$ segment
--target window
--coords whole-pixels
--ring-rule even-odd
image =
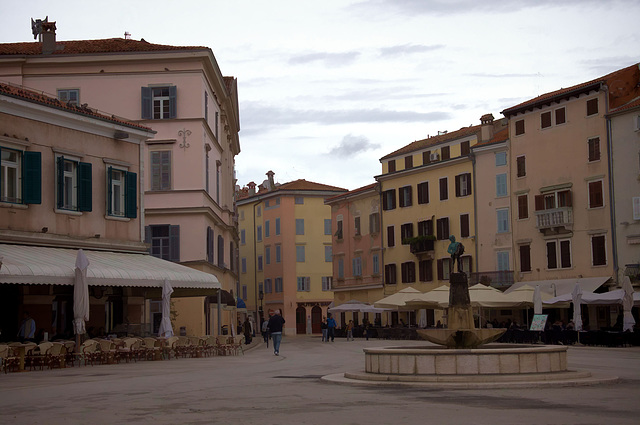
[[[380,232],[380,214],[376,212],[369,215],[369,233],[373,235],[374,234],[376,234]]]
[[[265,249],[265,264],[267,265],[271,264],[271,251],[270,246],[266,246]]]
[[[275,245],[275,251],[276,259],[276,263],[280,263],[281,261],[281,253],[282,249],[281,245]]]
[[[450,148],[449,146],[445,146],[441,148],[441,159],[444,160],[450,159]]]
[[[207,228],[206,253],[207,255],[207,261],[212,264],[213,264],[214,260],[214,230],[209,225]]]
[[[305,246],[303,245],[297,245],[296,248],[296,261],[299,262],[305,262]]]
[[[137,214],[137,174],[124,170],[108,167],[107,172],[108,189],[107,210],[107,215],[112,216],[117,216],[131,218],[136,218]]]
[[[507,251],[499,251],[495,254],[497,254],[497,270],[500,271],[505,271],[510,270],[509,261],[509,252]]]
[[[205,91],[204,94],[204,117],[206,122],[208,122],[208,92]]]
[[[632,199],[632,203],[633,219],[636,220],[640,220],[640,197],[633,197]]]
[[[180,262],[180,226],[176,225],[150,225],[145,227],[145,242],[150,244],[150,252],[152,256],[166,260],[176,262]]]
[[[247,287],[248,286],[244,285],[242,287],[242,299],[246,301],[247,299]]]
[[[395,189],[391,189],[383,192],[383,210],[391,210],[396,208],[396,204]]]
[[[446,177],[439,179],[440,197],[440,201],[447,200],[448,198],[448,181]]]
[[[337,220],[337,230],[335,235],[337,238],[338,240],[343,239],[343,223],[342,216],[340,215]]]
[[[590,116],[598,114],[598,98],[595,98],[587,100],[586,104],[587,108],[587,116]]]
[[[413,237],[413,224],[411,223],[401,224],[401,243],[404,244],[408,244],[410,243],[406,240]]]
[[[495,154],[495,165],[498,166],[503,166],[507,164],[507,153],[505,152],[499,152]]]
[[[436,226],[437,240],[445,240],[449,238],[449,221],[448,217],[444,217],[446,218],[441,218],[436,220]]]
[[[386,265],[385,266],[385,283],[388,284],[396,284],[397,282],[397,274],[396,265],[394,264],[388,264]]]
[[[295,221],[296,231],[296,235],[304,235],[304,219],[296,219]]]
[[[141,96],[142,100],[142,111],[141,113],[142,119],[172,119],[176,118],[177,92],[176,86],[170,86],[166,87],[141,87],[142,92]]]
[[[352,275],[355,277],[361,277],[362,275],[362,261],[361,257],[356,257],[352,259]]]
[[[325,256],[325,262],[331,262],[332,260],[332,246],[330,245],[326,245],[324,246]]]
[[[467,196],[471,194],[471,173],[466,173],[455,176],[455,187],[456,197],[462,197]]]
[[[171,151],[150,151],[151,173],[151,190],[171,190]]]
[[[415,263],[411,261],[412,262],[406,262],[401,264],[401,275],[402,283],[411,283],[416,281],[415,267]]]
[[[263,269],[263,257],[262,255],[258,255],[257,259],[257,263],[258,271],[262,271]]]
[[[549,111],[541,114],[541,128],[547,128],[551,126],[551,112]]]
[[[522,195],[518,195],[517,197],[518,211],[518,219],[527,219],[528,217],[528,195],[524,194]]]
[[[423,160],[423,165],[425,165],[431,163],[431,156],[430,158],[431,152],[432,151],[428,150],[422,153]]]
[[[300,205],[304,204],[304,197],[300,196],[296,196],[294,199],[294,203]]]
[[[278,293],[282,293],[283,291],[283,281],[282,277],[276,277],[275,280],[275,292]]]
[[[269,237],[270,235],[270,221],[268,220],[266,220],[264,226],[264,234],[265,238]]]
[[[412,205],[412,187],[410,186],[404,186],[399,189],[399,206],[402,207],[407,207]]]
[[[604,235],[596,235],[591,237],[592,259],[592,266],[603,266],[607,264],[606,254],[605,237]]]
[[[496,197],[500,197],[507,196],[508,193],[507,188],[507,175],[505,172],[504,174],[500,174],[496,175]]]
[[[525,156],[520,156],[516,158],[517,173],[517,177],[522,177],[526,176],[526,161]]]
[[[222,235],[218,235],[217,238],[217,257],[218,262],[217,263],[218,267],[225,268],[224,257],[225,257],[224,252],[224,239]]]
[[[373,254],[372,257],[372,274],[375,275],[379,275],[380,273],[380,258],[379,254]]]
[[[390,247],[394,247],[395,245],[395,235],[394,226],[388,226],[387,229],[387,246]]]
[[[433,221],[431,220],[426,220],[418,222],[418,235],[420,236],[424,236],[433,235]]]
[[[413,168],[413,158],[411,155],[405,157],[405,169],[408,169]]]
[[[342,258],[341,257],[338,261],[338,278],[340,279],[344,279],[344,259]]]
[[[563,107],[555,110],[555,125],[565,124],[566,120],[566,109]]]
[[[571,245],[570,240],[566,239],[564,240],[557,240],[547,241],[546,245],[547,253],[547,269],[567,268],[571,268]]]
[[[433,264],[432,260],[423,260],[419,262],[419,281],[424,282],[433,281]]]
[[[603,191],[603,184],[602,180],[593,181],[588,183],[589,208],[596,208],[604,206]]]
[[[360,236],[361,234],[361,221],[360,216],[356,216],[355,218],[354,216],[354,232],[355,236]]]
[[[517,135],[521,135],[525,133],[525,123],[523,119],[522,119],[515,122],[515,134]]]
[[[23,204],[41,204],[41,152],[23,152],[6,148],[0,148],[0,202],[5,202]]]
[[[500,233],[505,233],[509,232],[509,212],[508,208],[504,209],[500,209],[496,210],[497,216],[497,232]]]
[[[470,233],[470,227],[469,214],[461,214],[460,217],[460,236],[464,238],[469,237]]]
[[[258,242],[261,242],[262,240],[262,226],[260,225],[258,225],[256,229],[256,238]]]
[[[530,245],[519,245],[520,267],[520,272],[531,272],[531,264]]]
[[[451,265],[450,262],[450,258],[445,258],[443,259],[438,259],[437,262],[437,276],[438,280],[449,280],[450,274],[450,269]]]
[[[465,141],[461,143],[461,156],[465,156],[469,155],[470,151],[470,143],[469,141]]]
[[[270,278],[266,278],[264,282],[264,293],[271,293],[273,292],[272,283]]]
[[[417,188],[418,204],[428,204],[429,202],[429,189],[428,182],[418,183]]]
[[[240,232],[240,241],[241,245],[245,245],[246,243],[246,231],[247,230],[243,229]]]
[[[275,233],[276,235],[280,235],[280,218],[276,218],[275,221]]]
[[[600,147],[599,138],[593,138],[588,140],[588,161],[591,162],[600,160]]]
[[[572,206],[572,199],[570,190],[563,190],[555,192],[550,192],[538,195],[535,196],[535,210],[537,211],[553,209],[557,208],[570,207]]]
[[[326,276],[328,277],[322,277],[322,291],[330,291],[332,286],[332,277],[330,276]]]
[[[388,172],[391,173],[396,171],[396,167],[395,160],[389,160],[388,163]]]
[[[57,97],[61,102],[77,106],[80,105],[79,96],[79,89],[57,89]]]
[[[332,220],[330,219],[324,219],[324,235],[331,235],[332,225]]]
[[[92,211],[92,164],[68,159],[60,155],[57,159],[57,208],[61,209],[77,211]]]
[[[247,271],[247,260],[244,256],[241,260],[241,271],[242,273],[246,273]]]
[[[306,292],[310,291],[310,277],[297,277],[297,291],[300,292]]]
[[[261,206],[257,206],[256,209],[256,216],[259,217],[261,216],[261,212],[262,210]]]

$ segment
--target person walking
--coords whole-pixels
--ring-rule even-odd
[[[243,331],[245,339],[245,344],[248,345],[251,343],[252,339],[252,333],[251,324],[249,318],[247,317],[243,325]]]
[[[276,310],[273,316],[269,320],[268,324],[268,328],[272,338],[274,347],[274,353],[277,357],[279,354],[279,350],[282,338],[283,323],[285,323],[285,319],[280,315],[280,310]]]
[[[265,343],[267,343],[267,348],[268,346],[268,342],[269,338],[268,331],[268,326],[269,322],[267,319],[263,319],[261,330],[262,335]]]
[[[328,342],[330,337],[332,342],[334,342],[335,335],[335,331],[337,324],[330,313],[328,313],[327,322],[327,337],[325,341],[326,342]]]
[[[34,319],[30,315],[28,311],[24,311],[23,315],[23,319],[20,326],[18,334],[18,338],[20,342],[29,341],[35,341],[36,325]]]
[[[354,325],[353,320],[352,321],[351,319],[347,325],[347,341],[352,340],[350,341],[354,341],[353,335],[353,331]]]
[[[325,317],[323,317],[321,324],[322,338],[322,342],[325,342],[327,339],[327,318]]]

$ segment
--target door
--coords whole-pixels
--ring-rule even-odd
[[[322,311],[321,307],[317,305],[312,308],[311,316],[312,320],[312,333],[317,334],[317,333],[321,333]]]
[[[306,309],[301,306],[296,309],[296,333],[299,334],[305,334],[306,332]]]

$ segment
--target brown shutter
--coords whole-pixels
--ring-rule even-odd
[[[457,197],[461,197],[460,184],[461,175],[456,175],[455,178],[455,196]]]
[[[471,173],[467,173],[466,176],[467,176],[466,180],[467,190],[467,195],[471,195],[472,193],[471,175]]]
[[[535,195],[535,210],[537,211],[541,211],[545,209],[544,196],[545,195]]]

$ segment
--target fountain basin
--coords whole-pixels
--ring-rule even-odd
[[[417,330],[418,336],[433,343],[450,348],[463,349],[473,349],[497,340],[500,336],[506,332],[506,329],[496,328],[483,328],[481,329],[437,329]]]

